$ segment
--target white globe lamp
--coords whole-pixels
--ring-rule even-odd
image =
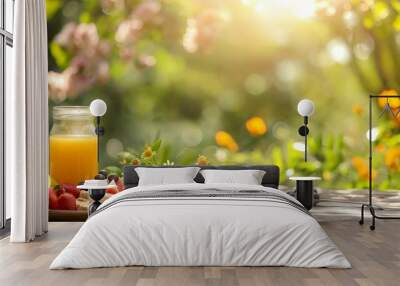
[[[99,99],[94,99],[90,104],[90,111],[93,116],[98,117],[103,117],[107,110],[107,106],[106,104],[103,100]]]
[[[312,115],[314,112],[314,104],[311,100],[307,99],[302,99],[298,104],[297,109],[299,114],[304,117],[308,117]]]

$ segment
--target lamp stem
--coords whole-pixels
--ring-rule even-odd
[[[97,140],[97,154],[98,168],[98,172],[100,169],[100,121],[101,117],[99,116],[97,116],[96,119],[96,126],[97,124],[96,128]]]
[[[307,161],[307,148],[308,150],[307,146],[308,148],[307,143],[307,134],[308,136],[307,132],[308,134],[307,130],[308,118],[309,117],[305,116],[304,119],[305,132],[304,141],[305,139],[305,148],[304,157],[305,155],[304,159],[306,163]]]
[[[372,98],[370,95],[369,108],[369,153],[369,178],[369,204],[371,207],[372,203],[372,187],[373,189],[372,183],[373,185],[372,178],[372,166],[373,160],[372,162],[373,151],[372,132]]]

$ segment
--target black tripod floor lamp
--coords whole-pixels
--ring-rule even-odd
[[[91,102],[89,109],[90,107],[90,109],[91,114],[95,117],[96,117],[96,130],[95,130],[97,137],[97,152],[98,168],[100,169],[101,164],[100,163],[100,137],[104,135],[104,127],[101,126],[101,117],[104,116],[107,110],[107,106],[105,102],[100,99],[96,99]]]
[[[373,193],[372,195],[373,189],[372,167],[373,161],[373,144],[374,138],[372,128],[373,116],[372,111],[373,101],[379,98],[382,99],[387,99],[383,110],[380,116],[381,116],[386,112],[390,113],[394,117],[400,116],[400,109],[397,105],[398,111],[394,112],[393,109],[390,105],[390,98],[400,98],[400,95],[369,95],[369,129],[368,133],[369,147],[369,194],[368,192],[369,199],[367,204],[362,204],[361,209],[361,218],[359,222],[361,225],[364,224],[364,212],[365,208],[368,208],[372,216],[372,223],[370,226],[370,230],[375,230],[375,219],[400,219],[400,217],[396,216],[385,216],[377,215],[375,211],[376,207],[374,207],[373,202]]]
[[[314,104],[311,100],[307,99],[302,99],[298,104],[298,108],[297,106],[298,112],[299,114],[304,117],[304,125],[301,126],[298,131],[299,135],[303,136],[304,138],[305,149],[304,150],[304,159],[306,163],[308,159],[307,155],[308,155],[307,137],[309,133],[309,128],[307,127],[308,123],[309,116],[311,116],[314,112]]]

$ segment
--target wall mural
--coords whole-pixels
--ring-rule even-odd
[[[123,189],[121,168],[125,165],[261,164],[273,163],[281,166],[281,184],[288,184],[288,177],[297,174],[322,176],[321,187],[330,189],[347,188],[367,188],[368,182],[368,94],[396,95],[400,85],[400,5],[397,1],[255,0],[188,1],[184,0],[115,0],[55,1],[48,0],[47,7],[49,52],[50,162],[50,209],[87,211],[89,201],[87,193],[76,188],[79,183],[96,175],[98,169],[104,169],[109,181],[119,186],[107,190],[107,197]],[[372,131],[375,151],[373,175],[379,190],[400,189],[400,117],[385,116],[376,122]],[[317,109],[309,125],[311,131],[308,137],[308,162],[304,162],[304,143],[297,130],[304,120],[297,114],[297,103],[304,98],[312,99]],[[101,165],[97,166],[97,139],[94,130],[94,119],[85,108],[61,106],[87,106],[97,97],[107,103],[107,112],[102,119],[105,133],[100,142]],[[387,101],[383,97],[374,106],[376,115],[385,108]],[[400,100],[392,98],[389,104],[395,114],[400,107]]]

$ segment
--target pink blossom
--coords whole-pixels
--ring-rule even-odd
[[[122,47],[119,52],[121,59],[128,62],[132,60],[135,54],[133,48],[127,47]]]
[[[136,41],[143,26],[143,22],[141,20],[135,19],[132,19],[121,22],[117,29],[117,31],[115,37],[116,41],[121,44],[130,44]]]
[[[213,43],[219,32],[224,19],[221,14],[214,10],[207,10],[194,17],[188,19],[185,33],[183,37],[182,44],[187,51],[191,53],[197,52],[199,50],[205,50]]]
[[[97,49],[98,54],[103,57],[110,55],[112,48],[109,42],[103,41],[101,41],[98,46]]]
[[[186,51],[190,53],[195,53],[198,49],[198,40],[197,42],[199,32],[197,27],[197,23],[196,20],[191,18],[187,20],[187,24],[186,31],[183,37],[182,44]]]
[[[64,74],[51,71],[48,74],[49,91],[49,95],[52,100],[58,101],[62,101],[66,99],[67,95],[67,91],[68,87],[67,86],[68,82]]]
[[[55,41],[61,46],[70,50],[73,48],[73,40],[74,34],[76,30],[77,26],[76,24],[71,22],[71,23],[66,24],[61,31],[55,38]]]
[[[109,14],[116,11],[121,10],[125,8],[125,5],[124,0],[101,0],[101,5],[103,12]]]
[[[67,82],[67,97],[73,98],[78,96],[81,93],[89,89],[95,82],[96,78],[78,73],[72,69],[67,69],[67,70],[63,72],[65,73]]]
[[[87,56],[91,57],[95,55],[99,41],[96,25],[92,23],[88,24],[82,24],[78,25],[73,35],[73,43],[75,48],[80,51]]]
[[[57,35],[55,39],[58,44],[63,47],[70,51],[78,53],[82,53],[88,56],[95,56],[96,47],[100,44],[96,26],[92,23],[88,24],[83,23],[78,25],[74,23],[69,23],[64,26],[61,32]]]
[[[74,73],[83,73],[83,72],[88,65],[89,63],[87,58],[80,56],[76,56],[78,57],[73,58],[71,62],[70,66],[74,71]]]
[[[155,0],[145,0],[140,3],[134,11],[133,16],[138,18],[142,20],[144,22],[150,21],[160,12],[161,8],[161,6],[159,2]]]
[[[89,88],[94,84],[98,83],[103,84],[107,82],[109,77],[109,67],[106,58],[112,50],[108,42],[100,40],[95,24],[80,24],[68,23],[56,37],[56,41],[64,48],[73,54],[73,58],[67,68],[61,73],[49,72],[49,95],[53,100],[60,101],[70,98],[74,98]]]
[[[110,76],[109,71],[109,66],[108,62],[104,61],[103,61],[99,63],[97,70],[97,78],[100,83],[104,84],[108,82]]]
[[[94,83],[95,79],[91,76],[85,75],[83,71],[84,63],[79,60],[75,60],[73,65],[72,65],[66,69],[61,73],[53,72],[49,72],[48,78],[49,84],[49,94],[50,98],[56,101],[62,101],[68,98],[73,98],[77,96],[82,92],[86,90]]]
[[[56,37],[56,42],[73,56],[69,66],[61,73],[53,72],[49,72],[49,95],[53,100],[62,101],[68,98],[73,98],[92,87],[95,84],[106,84],[110,77],[110,68],[106,58],[110,55],[112,49],[109,43],[103,40],[99,37],[96,25],[93,23],[68,23]],[[135,52],[134,44],[138,41],[146,24],[156,24],[159,18],[161,7],[160,3],[156,0],[144,0],[137,6],[128,19],[121,22],[116,29],[115,39],[119,47],[119,54],[124,61],[129,62],[133,60]],[[124,0],[102,0],[101,4],[104,12],[107,13],[113,9],[122,9],[126,6]],[[142,67],[150,67],[155,65],[156,61],[154,57],[150,55],[142,55],[137,58],[137,64]]]
[[[153,56],[149,55],[140,55],[138,59],[138,63],[143,67],[152,67],[156,64],[156,60]]]
[[[115,37],[116,42],[122,45],[131,45],[135,43],[139,38],[143,30],[146,23],[152,22],[159,13],[161,9],[161,6],[159,2],[155,0],[145,0],[140,3],[136,8],[128,19],[124,21],[119,24],[116,32]],[[127,54],[125,51],[123,54]]]

